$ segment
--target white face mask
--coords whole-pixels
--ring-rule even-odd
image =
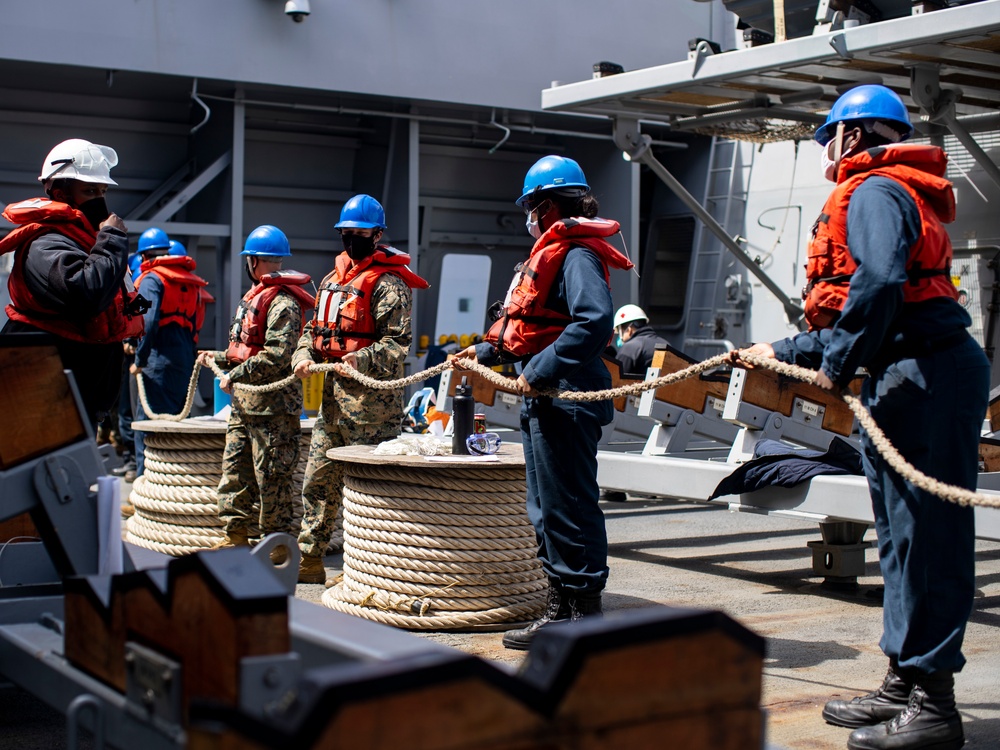
[[[536,240],[541,237],[542,233],[537,220],[532,220],[533,213],[526,218],[525,226],[528,233]]]
[[[544,200],[528,213],[525,225],[527,232],[536,240],[542,236],[543,232],[539,226],[539,221],[542,215],[547,214],[551,206],[548,200]]]
[[[836,172],[837,164],[829,157],[829,152],[835,141],[831,140],[821,151],[820,160],[822,173],[826,179],[832,182],[836,182]]]

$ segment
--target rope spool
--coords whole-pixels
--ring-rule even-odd
[[[544,607],[548,583],[536,555],[537,543],[524,507],[525,473],[519,446],[511,446],[502,463],[476,468],[428,462],[418,457],[374,457],[369,447],[353,446],[333,450],[330,455],[345,460],[343,579],[323,594],[322,602],[330,608],[389,625],[414,630],[474,629],[507,629],[514,623],[536,618]],[[392,460],[396,465],[387,465],[379,461]]]
[[[212,432],[180,432],[182,423],[173,422],[164,429],[145,430],[145,473],[134,482],[129,500],[135,507],[135,514],[125,522],[125,539],[138,546],[177,556],[212,548],[225,538],[223,522],[219,519],[217,488],[222,476],[222,462],[225,445],[225,424],[185,423],[186,429],[212,429]],[[301,438],[300,460],[293,477],[293,533],[297,532],[302,516],[301,487],[308,455],[310,435],[306,431]],[[260,528],[252,522],[249,531],[252,538],[260,535]],[[343,538],[335,534],[330,546],[339,548]],[[259,512],[259,506],[255,505],[251,516]]]

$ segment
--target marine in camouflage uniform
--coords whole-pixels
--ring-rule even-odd
[[[219,383],[233,397],[223,461],[223,475],[217,490],[220,517],[226,524],[226,538],[219,546],[247,545],[250,525],[257,520],[263,535],[279,532],[293,534],[293,475],[300,457],[301,414],[303,405],[301,385],[294,380],[277,390],[254,392],[232,387],[241,384],[260,386],[280,381],[290,374],[291,360],[303,328],[304,312],[312,309],[314,297],[302,287],[311,280],[307,274],[281,270],[283,260],[291,255],[288,239],[278,227],[263,224],[248,235],[241,256],[247,256],[247,271],[254,283],[237,307],[226,352],[200,354],[203,365],[211,356],[219,367],[233,367]],[[283,547],[272,551],[272,560],[279,564],[286,558]],[[255,503],[260,507],[258,519],[250,517]]]
[[[277,532],[295,534],[297,530],[293,528],[293,475],[300,458],[301,415],[303,400],[301,384],[296,381],[272,392],[250,392],[236,388],[232,390],[232,408],[228,425],[223,463],[223,475],[218,488],[219,516],[225,523],[229,538],[246,535],[253,520],[251,516],[253,504],[260,503],[259,525],[264,535]],[[228,374],[233,384],[261,385],[282,379],[290,374],[292,357],[302,329],[302,310],[289,292],[280,291],[271,303],[268,313],[264,349],[234,367]],[[214,361],[221,367],[228,367],[225,353],[217,352]]]
[[[331,448],[357,444],[370,445],[394,438],[400,434],[404,402],[403,389],[384,390],[368,389],[356,380],[330,372],[325,378],[321,407],[312,434],[303,487],[304,515],[298,541],[303,556],[323,556],[328,545],[342,500],[344,465],[326,457]],[[404,374],[404,361],[411,343],[412,291],[404,281],[392,273],[384,273],[377,282],[371,298],[371,310],[374,320],[376,337],[372,343],[356,352],[356,369],[362,374],[381,380],[400,379]],[[313,320],[306,324],[292,360],[292,367],[303,361],[321,362],[323,358],[313,347]]]

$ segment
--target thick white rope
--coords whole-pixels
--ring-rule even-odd
[[[180,413],[176,415],[162,414],[154,412],[149,406],[146,393],[144,379],[141,371],[136,375],[138,396],[145,414],[145,418],[151,420],[174,421],[178,422],[188,417],[194,402],[201,366],[196,360],[189,383],[184,405]]]
[[[906,480],[923,490],[944,500],[963,506],[975,506],[1000,508],[1000,498],[993,497],[942,482],[927,475],[912,466],[895,448],[858,398],[847,390],[839,394],[851,410],[878,452],[895,471]],[[742,359],[754,366],[766,367],[784,375],[808,382],[813,382],[816,372],[802,367],[752,355],[741,355]]]
[[[965,506],[1000,507],[1000,499],[945,483],[928,476],[914,467],[896,450],[857,397],[845,390],[839,393],[888,465],[905,479],[925,491],[947,501]],[[598,391],[561,391],[546,389],[538,391],[539,395],[573,401],[598,401],[636,395],[681,381],[719,367],[732,364],[732,353],[723,353],[678,371],[649,380],[636,382]],[[338,362],[313,365],[309,372],[336,372],[343,376],[351,377],[371,389],[396,390],[424,380],[452,367],[474,371],[503,391],[517,393],[514,380],[470,360],[453,359],[401,379],[384,381],[368,377],[349,367],[338,367]],[[739,356],[752,366],[768,369],[808,383],[815,382],[816,371],[774,360],[744,353]],[[284,387],[297,379],[294,374],[273,383],[257,386],[233,383],[233,388],[254,392],[274,391]],[[189,386],[188,401],[184,415],[189,411],[200,366],[197,362]],[[213,362],[209,367],[220,377],[226,373]],[[159,415],[155,418],[179,421],[183,416]],[[145,398],[140,378],[140,397]]]
[[[330,608],[406,629],[451,629],[491,627],[535,618],[543,608],[548,583],[536,555],[536,538],[524,506],[524,467],[499,467],[488,469],[347,464],[345,468],[344,513],[344,573],[339,583],[325,592],[321,601]]]
[[[126,521],[126,539],[135,544],[172,555],[188,554],[216,546],[226,535],[218,514],[218,496],[216,490],[222,475],[222,459],[225,446],[225,434],[193,435],[182,433],[149,433],[145,436],[146,447],[144,475],[136,479],[129,498],[135,509],[135,514]],[[297,530],[302,518],[301,483],[308,455],[309,435],[304,434],[301,439],[300,461],[293,478],[293,528]],[[250,532],[252,538],[260,533],[255,523],[251,523]],[[336,535],[330,545],[339,547],[343,538]]]

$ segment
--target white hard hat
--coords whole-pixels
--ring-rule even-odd
[[[638,306],[633,304],[626,304],[617,310],[614,315],[614,319],[613,327],[616,329],[629,323],[640,321],[644,322],[648,321],[648,317],[644,311]]]
[[[118,185],[110,176],[110,169],[118,164],[118,156],[114,149],[106,146],[95,144],[83,139],[71,139],[62,142],[53,148],[44,160],[38,180],[43,183],[50,179],[57,178],[75,179],[83,182],[113,185]]]

